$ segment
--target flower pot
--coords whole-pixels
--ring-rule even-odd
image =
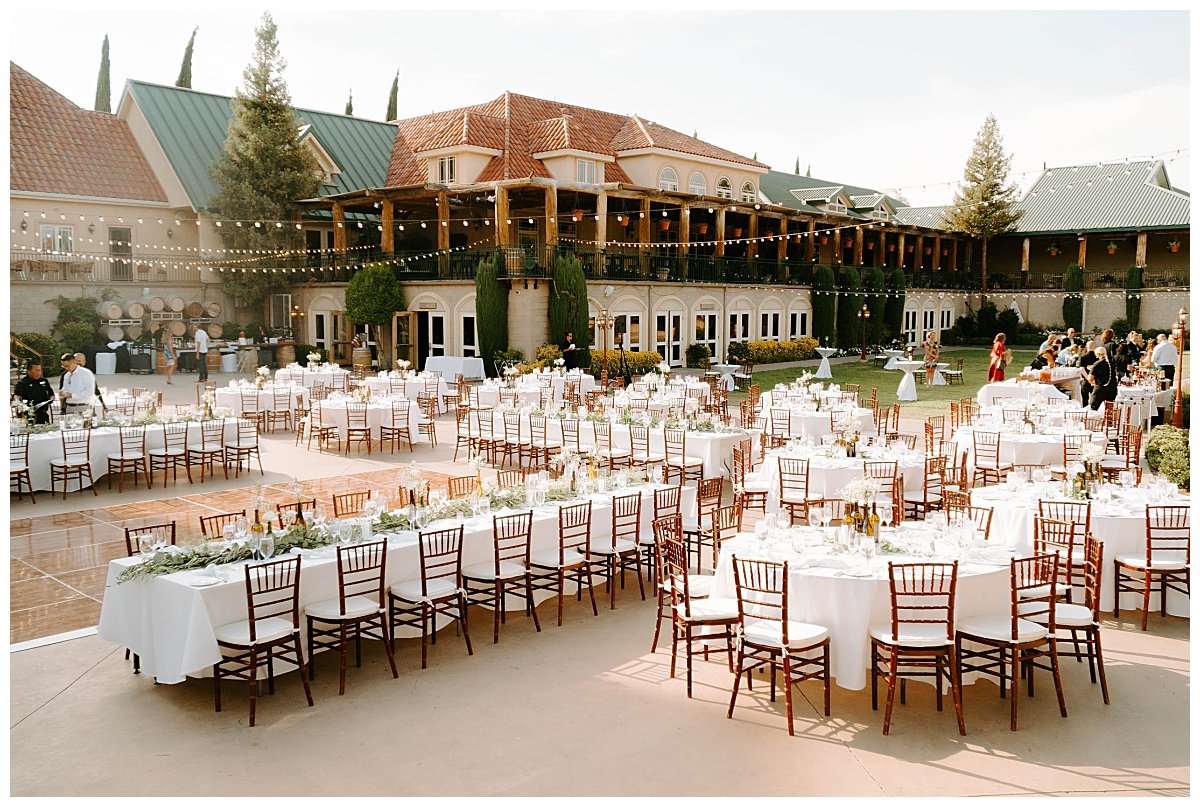
[[[828,242],[828,236],[822,235],[819,239],[819,243],[822,245],[826,245]]]
[[[914,252],[914,246],[910,244],[906,246],[906,250],[905,251],[910,254]]]
[[[700,223],[698,226],[698,230],[699,234],[703,235],[707,233],[709,225],[706,223]]]
[[[932,248],[930,247],[924,247],[923,252],[926,255],[931,255],[932,253]]]
[[[868,250],[873,250],[874,246],[874,242],[867,242],[864,247]]]
[[[854,243],[852,239],[845,239],[844,242],[844,247],[846,248],[852,248]]]
[[[887,247],[887,251],[890,252],[894,252],[895,250],[895,244],[889,244]]]
[[[661,268],[657,270],[656,275],[657,279],[664,282],[668,280],[669,274],[669,270],[665,268]]]
[[[1056,249],[1051,249],[1050,248],[1049,253],[1052,257],[1060,254],[1060,250]]]
[[[660,230],[664,232],[669,231],[670,227],[670,222],[667,218],[660,221]]]
[[[945,248],[943,248],[941,254],[943,256],[948,256],[949,252],[949,250]]]
[[[773,237],[774,237],[775,233],[774,231],[768,230],[766,233],[765,237],[769,239]]]
[[[1117,251],[1116,248],[1111,247],[1106,249],[1107,253],[1107,254],[1112,255]]]
[[[741,227],[733,227],[733,238],[739,238],[742,236],[743,228]]]
[[[1169,245],[1168,248],[1171,253],[1179,253],[1180,245]]]

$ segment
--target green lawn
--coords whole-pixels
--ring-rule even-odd
[[[901,417],[923,419],[928,416],[949,413],[948,401],[969,397],[973,398],[985,383],[990,350],[986,348],[946,348],[941,352],[942,360],[956,363],[958,358],[963,358],[964,383],[937,387],[930,389],[924,388],[924,377],[915,373],[918,401],[901,402]],[[877,389],[880,405],[890,407],[896,400],[897,388],[903,376],[900,371],[888,371],[875,367],[872,361],[832,364],[832,379],[825,382],[838,384],[859,383],[863,398],[869,398],[872,387]],[[798,377],[805,369],[815,373],[815,364],[813,368],[803,368],[754,372],[754,381],[765,391],[772,389],[777,383],[787,383]],[[1007,375],[1011,378],[1034,358],[1035,352],[1033,348],[1014,349],[1014,360]],[[745,396],[744,391],[730,394],[731,404],[739,403]]]

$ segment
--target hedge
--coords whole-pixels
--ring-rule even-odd
[[[685,362],[687,367],[692,368],[706,368],[710,366],[711,351],[707,344],[699,343],[693,343],[688,346],[685,355]]]
[[[1153,428],[1147,441],[1146,454],[1147,463],[1153,472],[1164,475],[1174,483],[1185,488],[1190,488],[1189,430],[1177,429],[1168,425],[1161,425]]]
[[[659,353],[651,351],[624,351],[622,365],[622,355],[620,351],[608,350],[608,368],[610,377],[620,374],[621,370],[631,375],[641,375],[655,369],[663,360]],[[602,375],[604,350],[591,350],[591,371],[593,376],[598,378]]]
[[[815,350],[818,344],[815,338],[803,337],[797,340],[777,342],[771,340],[730,343],[728,355],[730,360],[738,363],[765,364],[810,360],[816,356]]]

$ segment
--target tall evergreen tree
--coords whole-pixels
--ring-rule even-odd
[[[868,324],[868,341],[872,344],[879,344],[886,326],[885,313],[887,296],[886,277],[882,268],[874,267],[868,276],[867,287],[868,294],[865,301],[871,314]]]
[[[348,100],[346,104],[344,114],[348,116],[353,116],[353,101],[352,88],[349,94]]]
[[[756,161],[758,160],[757,153],[757,151],[755,150],[752,157],[753,160]]]
[[[798,159],[798,155],[795,160],[794,173],[799,176],[800,173],[799,158]]]
[[[243,73],[243,82],[231,104],[232,113],[223,152],[210,171],[218,192],[209,205],[215,218],[228,222],[219,230],[226,249],[292,250],[302,248],[301,233],[291,226],[276,227],[272,223],[292,221],[299,212],[296,200],[314,197],[320,190],[319,168],[310,151],[299,142],[297,119],[283,75],[286,63],[279,51],[277,28],[270,14],[265,12],[256,33],[255,53]],[[269,292],[287,285],[287,274],[242,267],[242,272],[222,272],[223,284],[241,305],[258,306]]]
[[[812,174],[811,173],[811,163],[807,164],[806,177],[811,178]]]
[[[813,316],[813,334],[821,345],[830,345],[835,332],[835,317],[836,297],[834,293],[836,279],[832,267],[826,266],[820,266],[817,270],[814,278],[812,298]]]
[[[106,33],[103,39],[101,61],[98,75],[94,109],[100,112],[111,113],[111,88],[110,75],[109,40]]]
[[[982,302],[987,298],[987,252],[989,240],[996,236],[1013,230],[1022,213],[1014,208],[1019,195],[1016,185],[1008,182],[1008,175],[1011,165],[1011,156],[1004,153],[1002,140],[995,117],[989,114],[978,132],[964,171],[964,183],[956,193],[954,202],[944,215],[951,230],[961,231],[981,241]]]
[[[498,256],[490,260],[483,260],[478,264],[475,281],[476,289],[476,325],[480,353],[486,366],[492,368],[498,376],[500,368],[494,366],[494,358],[497,352],[508,349],[508,286],[500,281],[497,277]]]
[[[591,333],[588,327],[588,304],[586,280],[581,263],[574,257],[561,256],[555,259],[552,274],[552,282],[548,310],[549,336],[551,342],[558,343],[564,338],[567,332],[572,332],[577,346],[582,353],[578,358],[579,366],[590,367],[589,348]]]
[[[398,85],[398,75],[399,71],[397,70],[390,89],[387,110],[385,120],[390,121],[397,119]]]
[[[837,299],[836,321],[837,325],[837,347],[845,349],[853,348],[860,340],[861,324],[857,316],[862,304],[861,288],[858,270],[851,267],[842,269],[839,279],[839,293]]]
[[[199,27],[195,27],[186,46],[179,75],[175,83],[175,87],[191,89],[192,85],[192,63],[195,37]]]

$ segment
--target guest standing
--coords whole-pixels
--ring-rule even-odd
[[[177,355],[172,335],[167,335],[164,340],[163,345],[163,352],[167,378],[166,384],[172,384],[173,375],[175,371],[177,362]]]
[[[200,325],[194,334],[196,362],[198,375],[198,383],[203,383],[208,380],[207,357],[209,342],[209,336],[206,330]]]
[[[64,413],[71,414],[81,413],[91,406],[91,399],[96,394],[95,378],[91,371],[84,367],[79,365],[75,354],[65,353],[60,358],[60,363],[64,371],[63,390],[59,393],[63,402]]]
[[[574,369],[577,365],[577,357],[578,353],[573,334],[574,333],[568,330],[561,344],[562,353],[564,360],[564,368],[567,370]]]
[[[1084,346],[1084,351],[1077,362],[1081,370],[1081,403],[1085,406],[1089,404],[1092,387],[1088,380],[1091,367],[1097,362],[1097,356],[1095,352],[1096,345],[1094,340],[1088,340]]]
[[[991,383],[1005,380],[1004,370],[1006,365],[1006,333],[1000,333],[996,335],[990,357],[990,361],[987,372],[987,381]]]
[[[1092,388],[1090,407],[1094,411],[1102,409],[1104,401],[1115,401],[1117,396],[1118,372],[1108,359],[1108,353],[1102,346],[1095,349],[1097,360],[1091,367],[1090,381]]]
[[[926,379],[925,387],[933,388],[933,380],[936,372],[940,349],[935,332],[931,331],[927,333],[923,346],[924,348],[924,363]]]
[[[1176,347],[1168,338],[1166,334],[1159,334],[1152,355],[1152,361],[1156,367],[1163,370],[1169,386],[1173,380],[1178,359],[1178,351]]]
[[[16,397],[25,401],[33,410],[35,423],[46,424],[50,422],[50,403],[55,397],[54,391],[47,379],[43,375],[43,368],[40,361],[31,361],[27,369],[26,375],[19,380],[15,386],[13,392]]]

